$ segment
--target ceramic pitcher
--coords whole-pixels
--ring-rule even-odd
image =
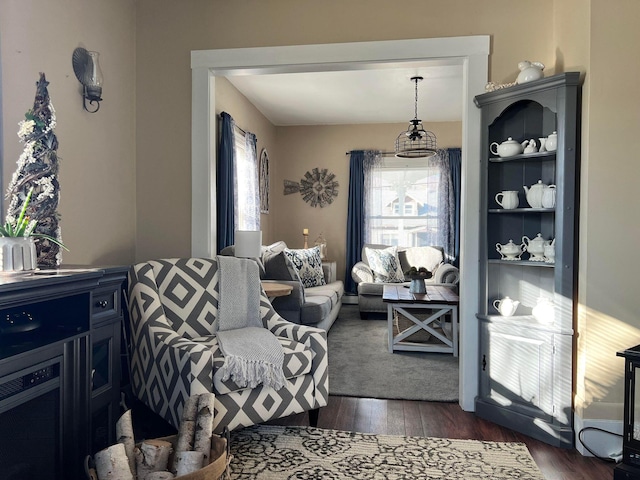
[[[519,205],[518,191],[502,191],[495,195],[495,200],[498,205],[505,209],[516,209]]]

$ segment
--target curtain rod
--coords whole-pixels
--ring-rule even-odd
[[[234,120],[234,127],[241,131],[242,133],[246,135],[247,133],[247,131],[246,131],[237,125]],[[220,114],[218,114],[218,120],[222,120],[222,115]]]
[[[387,152],[381,151],[380,154],[382,156],[391,156],[389,155],[395,156],[395,152]],[[353,151],[350,151],[346,152],[346,155],[349,155],[354,152]]]

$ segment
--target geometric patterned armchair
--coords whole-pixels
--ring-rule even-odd
[[[264,327],[274,333],[284,350],[285,386],[277,390],[260,384],[255,388],[239,387],[230,379],[223,381],[219,370],[224,361],[216,338],[214,325],[217,319],[219,284],[218,261],[214,258],[185,258],[150,261],[133,265],[130,270],[128,298],[131,327],[131,382],[134,395],[152,410],[178,428],[185,400],[191,395],[209,392],[215,393],[214,431],[220,433],[226,425],[231,430],[298,413],[309,411],[312,425],[317,423],[318,409],[328,403],[328,369],[326,332],[320,329],[291,323],[281,318],[273,309],[264,291],[261,292],[260,313]]]

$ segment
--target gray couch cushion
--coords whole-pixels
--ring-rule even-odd
[[[342,281],[336,281],[322,286],[305,288],[305,301],[300,312],[300,323],[307,325],[314,325],[325,319],[334,307],[339,304],[344,293],[344,286]]]
[[[290,261],[285,254],[284,251],[277,252],[269,251],[264,253],[262,258],[265,271],[265,278],[271,280],[299,280],[294,268]]]
[[[358,284],[358,293],[361,295],[374,295],[382,297],[385,284],[383,283],[370,283],[362,283]],[[395,286],[400,285],[396,283]],[[410,283],[405,283],[408,285]]]

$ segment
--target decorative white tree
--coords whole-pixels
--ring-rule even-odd
[[[60,216],[57,210],[59,199],[59,185],[57,177],[59,168],[57,152],[58,143],[54,130],[56,123],[55,111],[51,103],[47,87],[49,83],[45,78],[45,74],[40,72],[40,78],[36,85],[36,93],[33,109],[25,113],[25,119],[19,123],[18,135],[25,148],[17,163],[17,168],[8,187],[6,196],[10,201],[7,211],[6,220],[12,223],[19,215],[29,192],[33,187],[33,193],[25,214],[32,221],[37,221],[34,233],[44,235],[36,241],[39,267],[51,268],[60,265],[62,258],[62,246],[46,238],[48,235],[62,244],[61,231],[59,225]]]

